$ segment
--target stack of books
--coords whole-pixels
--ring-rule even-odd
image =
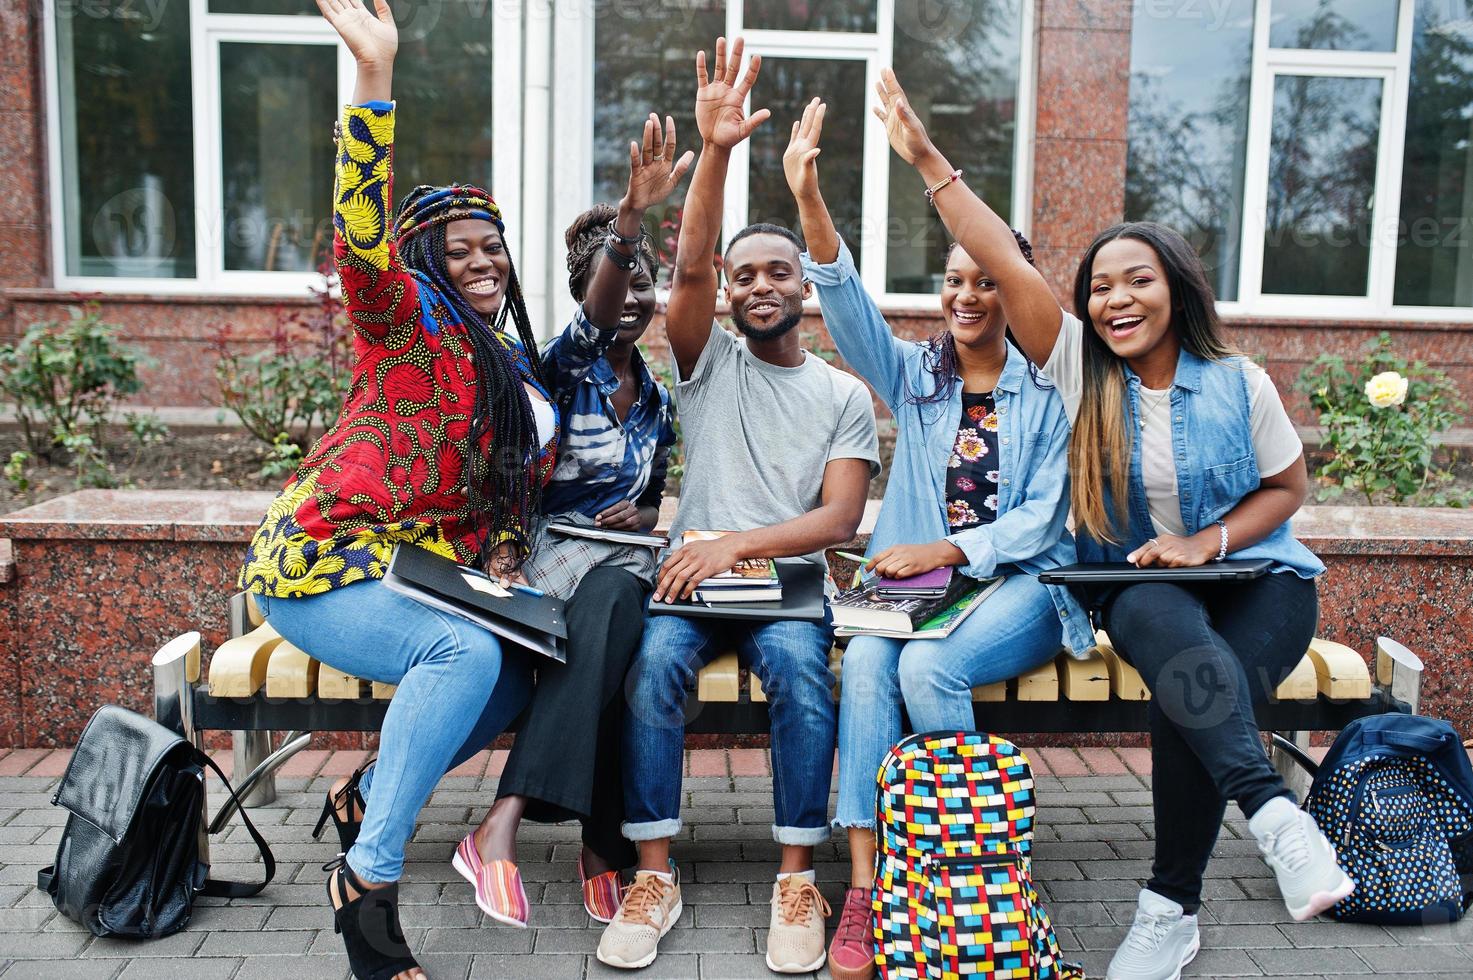
[[[783,591],[775,563],[772,559],[760,558],[741,561],[732,568],[702,580],[691,595],[691,602],[715,604],[782,601]],[[681,537],[682,546],[697,541],[715,539],[729,532],[719,531],[687,530]]]
[[[1001,577],[980,582],[947,569],[906,580],[879,579],[842,592],[831,601],[831,609],[836,636],[874,635],[904,639],[938,639],[950,635],[1002,581]]]

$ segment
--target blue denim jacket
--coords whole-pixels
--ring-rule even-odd
[[[552,515],[576,512],[591,518],[621,500],[633,500],[640,506],[659,506],[665,483],[668,455],[675,438],[669,392],[656,381],[636,349],[630,364],[640,382],[640,392],[626,419],[621,424],[611,402],[620,382],[603,356],[616,337],[616,330],[600,330],[587,319],[580,304],[572,320],[542,351],[542,365],[553,397],[561,412],[562,436],[552,480],[543,491],[542,512]]]
[[[814,282],[826,324],[842,357],[870,382],[897,419],[898,435],[889,483],[869,547],[870,555],[896,544],[917,544],[945,538],[967,555],[963,573],[980,578],[992,576],[1005,564],[1031,575],[1076,561],[1075,547],[1066,525],[1069,503],[1067,448],[1070,429],[1061,399],[1053,389],[1034,386],[1024,356],[1009,344],[1007,362],[995,388],[999,430],[998,517],[991,523],[950,534],[946,513],[946,472],[962,413],[962,386],[957,383],[948,402],[914,405],[912,397],[930,395],[936,388],[925,345],[897,339],[861,283],[846,245],[841,240],[839,257],[833,264],[817,265],[806,252],[802,256],[804,275]],[[1065,587],[1047,586],[1063,628],[1064,645],[1080,657],[1094,646],[1094,636],[1083,608]]]
[[[1251,434],[1251,402],[1247,379],[1237,357],[1216,361],[1199,357],[1182,348],[1170,395],[1173,447],[1182,520],[1189,536],[1211,525],[1261,485]],[[1129,526],[1121,545],[1111,545],[1080,533],[1078,545],[1081,562],[1124,561],[1126,555],[1154,536],[1142,475],[1140,439],[1131,440]],[[1262,540],[1247,548],[1231,550],[1233,559],[1272,559],[1274,572],[1290,571],[1310,579],[1326,571],[1322,562],[1294,537],[1288,520]],[[1140,406],[1140,378],[1126,364],[1128,428],[1134,434]],[[1105,487],[1107,513],[1113,514],[1113,498]]]

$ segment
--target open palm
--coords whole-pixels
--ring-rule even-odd
[[[626,198],[627,205],[640,212],[659,204],[668,197],[692,163],[694,153],[687,151],[677,162],[675,155],[677,148],[675,122],[667,115],[663,132],[657,115],[652,113],[645,123],[642,143],[630,142],[630,175]]]
[[[744,76],[741,71],[743,39],[734,40],[728,60],[725,38],[717,38],[713,71],[708,78],[705,51],[698,52],[696,62],[698,86],[695,116],[698,129],[704,141],[729,149],[745,139],[771,115],[767,109],[761,109],[747,116],[744,103],[758,76],[761,62],[761,55],[754,55]]]
[[[888,141],[894,150],[908,163],[914,165],[918,159],[934,151],[934,147],[923,124],[911,107],[892,69],[885,67],[875,87],[881,104],[873,109],[876,115],[884,124]]]
[[[784,170],[791,192],[799,199],[818,190],[818,178],[816,160],[821,152],[820,141],[826,105],[816,96],[806,105],[801,119],[794,122],[789,143],[783,157]]]
[[[359,65],[389,66],[393,63],[398,47],[397,29],[387,0],[375,0],[375,14],[370,14],[359,0],[315,0],[323,15],[342,38]]]

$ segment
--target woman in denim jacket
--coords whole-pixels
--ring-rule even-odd
[[[1225,557],[1270,559],[1272,574],[1241,583],[1146,582],[1094,592],[1087,597],[1120,653],[1138,668],[1149,687],[1156,855],[1131,928],[1107,969],[1107,980],[1171,980],[1201,946],[1197,920],[1203,876],[1229,799],[1237,803],[1276,879],[1292,919],[1316,916],[1355,888],[1336,863],[1333,849],[1266,759],[1253,710],[1301,660],[1316,625],[1316,578],[1325,568],[1292,534],[1289,522],[1309,490],[1302,446],[1266,372],[1226,346],[1202,263],[1181,235],[1153,223],[1125,223],[1104,231],[1084,254],[1075,280],[1074,307],[1088,322],[1062,311],[1043,277],[1013,253],[1008,225],[970,191],[929,139],[890,71],[879,86],[891,146],[919,171],[945,223],[995,277],[1001,302],[1024,350],[1043,364],[1062,395],[1072,427],[1069,452],[1073,508],[1081,559],[1173,567],[1202,565]]]
[[[1083,655],[1094,641],[1084,611],[1065,589],[1040,584],[1037,573],[1076,560],[1066,524],[1069,485],[1065,453],[1069,426],[1058,395],[1007,339],[1007,325],[990,277],[960,248],[951,248],[940,298],[944,330],[924,344],[897,339],[864,288],[820,194],[815,163],[824,108],[815,98],[796,127],[783,161],[809,250],[803,257],[805,277],[814,282],[825,321],[840,353],[875,389],[897,418],[898,436],[891,475],[868,553],[874,573],[889,577],[913,576],[946,566],[978,579],[1003,576],[1003,584],[945,640],[909,640],[856,636],[845,651],[839,726],[839,797],[835,825],[848,829],[852,877],[828,959],[835,980],[870,976],[875,944],[869,925],[871,885],[875,871],[874,779],[883,755],[900,738],[902,700],[916,731],[974,728],[972,688],[1016,676],[1052,659],[1062,647]],[[1028,255],[1028,245],[1019,235],[1013,250]]]

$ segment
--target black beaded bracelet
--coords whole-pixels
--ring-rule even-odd
[[[606,239],[603,244],[604,255],[619,268],[628,271],[634,270],[638,264],[638,254],[627,255],[614,248],[612,239]]]
[[[627,237],[620,234],[617,229],[617,218],[609,221],[608,230],[609,236],[616,240],[621,244],[632,249],[636,249],[645,235],[642,227],[635,237]]]

